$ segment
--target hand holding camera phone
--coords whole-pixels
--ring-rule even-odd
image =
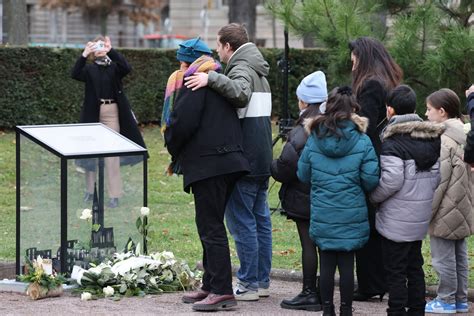
[[[108,53],[112,47],[109,37],[105,37],[105,41],[99,40],[95,42],[88,42],[85,46],[82,56],[86,58],[92,53],[100,52],[104,52]]]
[[[93,47],[93,51],[95,52],[104,51],[105,49],[105,42],[100,40],[96,42],[95,43]]]

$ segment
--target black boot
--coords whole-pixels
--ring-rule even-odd
[[[345,305],[344,303],[341,303],[340,308],[340,316],[351,316],[353,315],[352,310],[352,306]]]
[[[314,288],[312,289],[308,287],[304,287],[302,292],[292,299],[286,299],[281,302],[280,306],[285,309],[307,310],[312,311],[321,311],[322,309],[320,301],[318,297]]]
[[[334,306],[332,303],[328,302],[324,302],[323,305],[323,312],[322,316],[336,316]]]

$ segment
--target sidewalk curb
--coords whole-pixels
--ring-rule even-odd
[[[273,279],[290,282],[301,282],[302,278],[302,272],[293,270],[279,269],[273,268],[270,273],[270,277]],[[0,280],[6,278],[15,278],[15,267],[14,263],[10,262],[0,262]],[[437,286],[430,285],[426,287],[426,295],[430,297],[436,297],[437,290]],[[474,303],[474,289],[470,288],[468,291],[468,300]],[[235,275],[239,268],[236,264],[232,266],[232,271]],[[203,269],[201,261],[196,263],[196,268]],[[335,280],[335,285],[339,286],[339,278],[337,274]],[[357,282],[354,283],[357,284]]]
[[[301,282],[302,278],[302,272],[293,270],[277,269],[275,268],[271,270],[270,275],[271,279],[282,280],[280,281],[297,282]],[[426,286],[426,296],[431,297],[436,297],[437,293],[437,286],[432,285],[430,286]],[[474,289],[469,288],[468,291],[468,300],[474,303]],[[335,281],[335,285],[339,287],[339,277],[336,273]],[[232,265],[232,270],[235,274],[238,270],[239,266]],[[355,285],[357,285],[357,281],[355,281]]]

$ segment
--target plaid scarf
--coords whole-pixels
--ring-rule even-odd
[[[179,92],[183,85],[184,78],[192,75],[197,72],[203,72],[207,73],[212,70],[218,72],[222,69],[220,63],[215,60],[211,57],[206,55],[202,55],[192,63],[186,71],[177,70],[171,74],[167,82],[161,120],[161,131],[163,134],[169,124],[170,116],[173,109],[173,106]]]
[[[106,55],[102,57],[98,57],[93,61],[97,64],[101,66],[110,66],[110,65],[112,62],[112,60]]]

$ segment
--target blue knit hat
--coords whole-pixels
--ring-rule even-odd
[[[308,104],[320,103],[326,101],[328,93],[327,92],[327,86],[325,74],[321,71],[317,71],[305,77],[301,82],[297,88],[296,93],[299,99],[304,102]]]
[[[189,63],[193,63],[197,59],[203,55],[211,55],[212,53],[207,44],[199,38],[194,38],[183,42],[183,43],[179,44],[179,47],[177,51],[177,60]]]

